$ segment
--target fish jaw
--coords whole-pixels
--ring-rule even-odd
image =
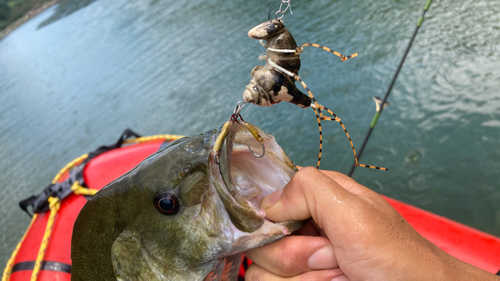
[[[287,235],[303,226],[304,222],[294,221],[275,223],[266,219],[264,211],[260,209],[260,201],[267,195],[283,188],[298,170],[291,160],[277,143],[273,136],[252,125],[263,139],[263,144],[265,148],[265,155],[261,158],[255,157],[247,147],[251,147],[257,154],[261,154],[262,149],[261,145],[246,127],[236,122],[230,126],[227,136],[222,143],[220,154],[220,165],[213,161],[208,162],[211,176],[211,181],[219,194],[233,224],[229,231],[233,241],[231,253],[240,252],[273,242]]]

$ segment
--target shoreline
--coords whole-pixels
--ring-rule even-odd
[[[1,31],[0,32],[0,41],[13,31],[24,23],[36,16],[48,8],[52,6],[58,2],[60,0],[52,0],[39,5],[35,6],[24,15],[20,18],[6,27],[6,28]]]

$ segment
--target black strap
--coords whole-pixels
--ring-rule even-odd
[[[242,264],[246,272],[246,270],[247,270],[249,266],[247,257],[245,255],[243,261],[243,263]]]
[[[500,270],[495,274],[498,276],[500,276]]]
[[[36,196],[32,196],[19,202],[19,204],[20,208],[24,211],[31,217],[33,216],[32,211],[31,213],[28,209],[29,206],[33,206],[38,204],[34,202],[36,202],[38,197]]]
[[[107,146],[101,146],[94,151],[90,152],[86,160],[79,165],[73,168],[69,173],[69,177],[64,181],[53,184],[49,184],[39,195],[30,197],[20,202],[19,203],[20,208],[26,212],[31,218],[34,213],[41,213],[49,210],[49,206],[48,197],[58,197],[60,201],[72,193],[71,187],[77,180],[80,186],[86,187],[83,175],[83,171],[87,163],[92,159],[102,153],[121,147],[126,139],[133,137],[142,137],[130,129],[126,129],[115,144]]]
[[[69,176],[66,180],[62,182],[58,182],[54,184],[50,184],[37,196],[32,196],[20,202],[19,203],[20,208],[26,212],[31,218],[34,213],[41,213],[45,212],[49,210],[49,206],[48,197],[56,197],[61,200],[67,197],[72,193],[71,187],[77,180],[81,186],[84,186],[83,170],[86,165],[79,165],[70,170]]]
[[[98,148],[94,151],[89,153],[89,157],[87,158],[91,159],[98,155],[102,153],[121,147],[124,141],[129,138],[132,137],[138,138],[142,136],[129,129],[126,129],[122,134],[121,136],[115,144],[107,146],[102,146]]]
[[[71,273],[71,265],[69,264],[59,262],[47,261],[42,261],[40,270],[46,270],[60,272],[67,273]],[[22,262],[15,264],[12,268],[12,273],[19,271],[33,270],[35,265],[35,261],[24,261],[26,262]]]

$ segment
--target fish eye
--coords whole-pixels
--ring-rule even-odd
[[[253,86],[252,89],[254,92],[258,92],[258,90],[256,86]]]
[[[154,206],[158,212],[164,215],[175,215],[179,210],[180,204],[179,200],[175,194],[171,192],[161,192],[156,195],[154,201]]]

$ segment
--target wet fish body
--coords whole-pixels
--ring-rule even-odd
[[[259,202],[266,195],[285,186],[296,171],[296,167],[275,141],[274,137],[259,130],[267,151],[263,158],[255,158],[246,146],[251,146],[255,152],[262,148],[244,126],[234,122],[221,147],[218,164],[212,148],[220,130],[212,130],[196,136],[180,139],[154,154],[123,176],[111,183],[90,199],[81,211],[74,226],[72,241],[72,280],[236,280],[243,251],[270,243],[301,227],[303,222],[272,223],[259,215]]]

